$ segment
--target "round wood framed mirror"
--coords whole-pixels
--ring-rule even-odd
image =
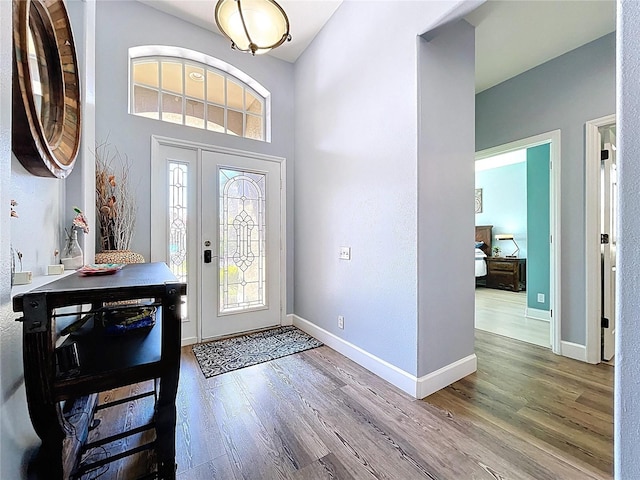
[[[13,69],[12,150],[25,169],[34,175],[64,178],[71,173],[79,149],[81,125],[80,90],[76,53],[70,23],[63,0],[13,0]]]

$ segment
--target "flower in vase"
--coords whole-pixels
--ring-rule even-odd
[[[82,249],[80,247],[77,240],[77,232],[81,231],[85,234],[89,232],[89,228],[87,220],[82,211],[77,207],[73,207],[75,214],[71,227],[67,230],[65,227],[66,239],[66,245],[62,253],[61,261],[65,269],[76,269],[81,267],[84,261]]]
[[[67,246],[66,250],[69,251],[72,246],[74,238],[74,231],[80,230],[85,234],[89,233],[89,228],[87,220],[82,211],[77,207],[73,207],[73,209],[76,214],[72,222],[72,224],[69,230],[65,229],[67,239]]]
[[[72,229],[77,228],[82,230],[85,234],[89,233],[89,227],[86,218],[81,210],[77,207],[72,207],[76,213],[74,220],[73,218]]]

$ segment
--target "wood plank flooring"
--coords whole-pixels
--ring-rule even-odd
[[[476,353],[478,357],[478,372],[427,398],[430,403],[445,409],[456,417],[472,424],[485,434],[493,436],[514,435],[507,444],[520,451],[541,450],[586,471],[593,470],[606,478],[611,478],[613,467],[613,367],[604,364],[591,365],[554,355],[550,350],[476,330]],[[535,478],[581,478],[554,474],[546,475],[542,469]]]
[[[326,346],[205,380],[189,347],[183,349],[177,409],[178,419],[176,443],[179,480],[291,479],[296,480],[335,479],[388,479],[399,480],[426,479],[562,479],[612,479],[612,395],[613,369],[608,366],[592,366],[553,355],[549,350],[477,330],[478,372],[423,400],[415,400]],[[145,423],[151,412],[150,399],[144,399],[102,412],[101,430]],[[100,479],[133,479],[149,471],[148,453],[112,464]],[[107,454],[115,454],[122,445],[107,448]],[[112,398],[128,392],[115,391],[106,393]]]
[[[550,322],[529,318],[525,317],[526,305],[526,292],[515,292],[481,287],[477,287],[475,291],[475,327],[479,329],[548,348],[550,348]]]

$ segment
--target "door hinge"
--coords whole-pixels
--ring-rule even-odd
[[[553,318],[553,309],[550,309],[550,317]]]
[[[601,161],[603,161],[609,159],[609,151],[607,150],[601,150]]]
[[[609,244],[609,234],[604,233],[606,234],[601,234],[600,241],[601,244]]]
[[[609,328],[609,319],[605,317],[602,317],[601,320],[601,327],[604,328]]]

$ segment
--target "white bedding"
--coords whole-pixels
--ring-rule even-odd
[[[481,249],[475,247],[475,277],[481,277],[487,275],[487,268],[485,259],[486,255]]]

